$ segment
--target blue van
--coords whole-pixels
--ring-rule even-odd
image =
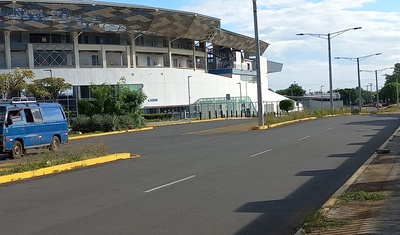
[[[68,142],[68,125],[66,116],[61,105],[57,103],[39,103],[33,98],[14,98],[8,102],[4,100],[0,101],[0,153],[7,153],[14,158],[20,158],[25,153],[27,149],[34,148],[46,147],[52,150],[57,150],[61,143],[65,143]]]

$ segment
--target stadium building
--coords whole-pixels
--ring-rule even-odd
[[[22,69],[32,69],[37,79],[47,77],[60,77],[73,84],[73,88],[60,94],[58,98],[69,110],[76,110],[77,99],[91,98],[90,84],[117,84],[122,77],[130,89],[142,89],[147,96],[144,106],[145,113],[170,112],[180,114],[184,111],[195,115],[211,113],[237,113],[245,110],[253,112],[257,109],[257,94],[254,38],[222,29],[220,19],[192,12],[179,11],[129,4],[122,4],[91,1],[72,1],[44,0],[8,1],[0,0],[0,73],[8,73],[18,67]],[[286,98],[268,90],[268,73],[281,71],[282,64],[268,61],[262,56],[260,65],[264,108],[265,112],[278,111],[278,102]],[[264,53],[268,46],[266,42],[260,40],[260,53]]]

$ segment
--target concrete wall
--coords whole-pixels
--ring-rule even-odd
[[[173,106],[187,105],[189,102],[189,85],[190,87],[191,104],[202,98],[207,98],[226,97],[226,93],[233,97],[240,97],[241,92],[243,97],[248,96],[253,102],[257,102],[257,84],[241,80],[240,75],[234,74],[230,77],[219,76],[207,73],[203,70],[164,68],[152,67],[154,68],[79,68],[51,69],[53,77],[63,77],[69,84],[78,85],[103,84],[101,83],[116,84],[124,76],[127,84],[143,84],[143,89],[148,98],[144,105],[148,107]],[[268,81],[266,64],[266,58],[262,57],[262,79],[263,101],[279,101],[279,97],[275,96],[272,98],[268,89]],[[49,77],[49,68],[46,68],[47,72],[43,69],[33,69],[36,79]],[[2,70],[2,72],[9,72],[14,70]]]

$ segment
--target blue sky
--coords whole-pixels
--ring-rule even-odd
[[[284,64],[282,72],[270,75],[269,86],[274,90],[288,88],[294,81],[307,90],[319,90],[322,85],[325,89],[329,89],[327,48],[327,40],[317,38],[309,36],[296,36],[296,33],[318,33],[325,34],[360,26],[364,29],[353,31],[349,31],[331,40],[332,50],[332,57],[359,57],[380,52],[382,56],[374,56],[365,60],[360,63],[360,69],[371,70],[393,67],[395,63],[400,63],[400,0],[262,0],[258,0],[259,35],[261,40],[268,42],[270,45],[264,54],[269,60],[280,62]],[[177,0],[167,1],[155,0],[151,1],[139,0],[108,0],[108,2],[114,2],[134,4],[178,10],[195,12],[221,19],[222,28],[253,37],[254,33],[252,0]],[[357,73],[356,62],[332,59],[333,73],[333,89],[340,88],[353,88],[357,86]],[[362,73],[362,89],[369,83],[375,84],[374,74]],[[384,76],[379,76],[379,88],[384,82]],[[386,74],[393,71],[385,71]]]

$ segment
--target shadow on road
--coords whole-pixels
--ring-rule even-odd
[[[281,200],[263,201],[248,202],[236,210],[236,212],[247,213],[262,213],[259,217],[236,233],[237,235],[260,234],[292,234],[296,232],[296,226],[300,226],[306,216],[314,212],[322,206],[336,191],[340,187],[348,180],[354,172],[368,160],[376,147],[384,142],[393,132],[398,126],[399,115],[384,115],[384,117],[393,117],[393,119],[378,120],[362,122],[353,122],[345,125],[369,125],[373,127],[383,127],[374,129],[379,132],[366,142],[352,143],[348,143],[348,145],[358,145],[362,146],[357,152],[345,154],[332,154],[325,157],[347,157],[348,159],[340,166],[336,169],[328,170],[302,171],[297,173],[296,176],[313,176],[310,180],[292,193],[287,197]],[[295,216],[289,221],[287,217],[288,213]],[[282,224],[282,220],[288,222],[288,224]]]

